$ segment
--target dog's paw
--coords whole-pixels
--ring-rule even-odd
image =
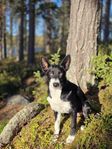
[[[56,142],[59,136],[59,134],[54,134],[52,140],[52,142]]]
[[[85,128],[85,127],[83,124],[80,128],[82,132]]]
[[[66,140],[66,143],[69,144],[70,144],[74,141],[75,135],[69,135]]]

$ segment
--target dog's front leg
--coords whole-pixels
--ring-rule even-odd
[[[56,141],[59,136],[60,128],[61,117],[61,113],[59,113],[54,111],[55,121],[54,130],[55,128],[54,134],[53,141]]]
[[[66,142],[67,143],[72,143],[75,137],[76,128],[77,114],[76,110],[74,110],[71,115],[71,126],[70,135],[67,137]]]

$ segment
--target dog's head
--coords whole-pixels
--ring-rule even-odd
[[[61,62],[60,64],[56,65],[50,65],[48,61],[48,59],[44,58],[41,59],[41,66],[43,71],[47,77],[50,83],[53,87],[57,88],[63,85],[64,81],[66,81],[66,73],[69,68],[71,60],[70,55],[67,55]]]

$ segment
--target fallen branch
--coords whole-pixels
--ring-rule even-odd
[[[39,114],[39,113],[43,108],[44,110],[44,106],[36,103],[31,103],[26,106],[15,115],[4,128],[1,134],[0,135],[0,147],[5,145],[9,144],[14,137],[16,134],[17,136],[17,134],[23,126],[29,122],[30,119],[31,121],[31,117],[32,119],[35,115]]]

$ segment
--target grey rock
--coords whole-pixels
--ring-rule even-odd
[[[17,94],[19,95],[14,95],[6,99],[7,105],[16,105],[14,104],[26,105],[30,103],[27,98],[23,97],[24,96]]]

